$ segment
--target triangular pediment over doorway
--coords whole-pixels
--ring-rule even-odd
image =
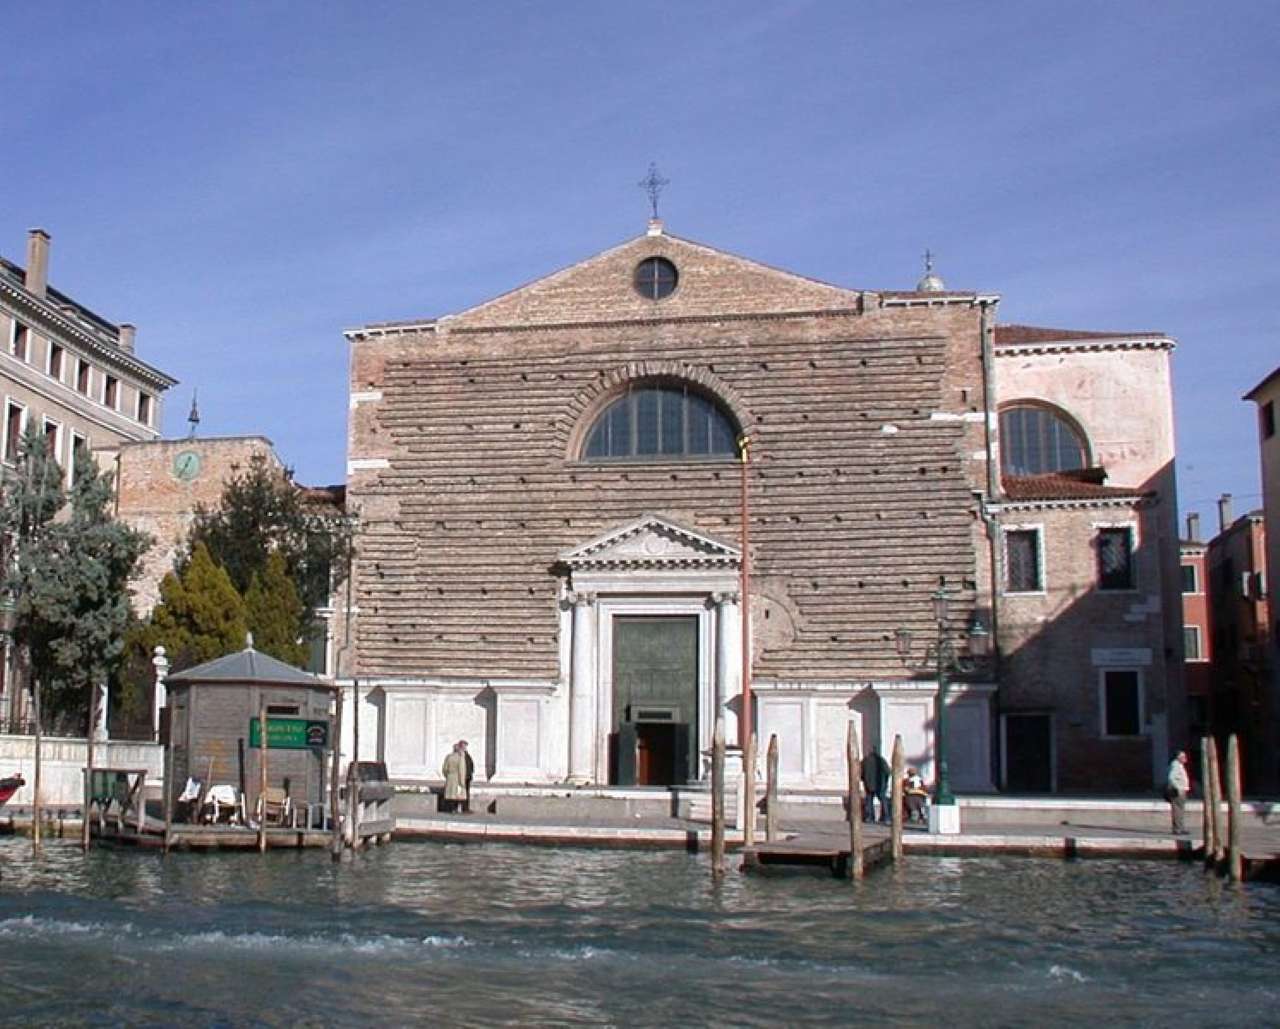
[[[735,568],[740,564],[741,549],[657,515],[646,514],[632,522],[612,530],[560,555],[561,560],[572,569],[609,568]]]

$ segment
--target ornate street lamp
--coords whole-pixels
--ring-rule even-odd
[[[958,819],[955,815],[955,798],[951,789],[947,751],[947,697],[950,675],[974,672],[990,652],[991,632],[977,610],[971,616],[967,629],[967,654],[961,653],[948,627],[949,594],[941,586],[931,597],[936,628],[936,638],[927,645],[923,655],[917,662],[912,655],[912,635],[909,629],[899,628],[895,633],[895,645],[905,666],[923,672],[934,671],[938,684],[936,721],[935,808],[948,808],[931,821],[931,828],[938,832],[958,831]]]

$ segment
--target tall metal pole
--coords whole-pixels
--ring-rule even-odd
[[[948,675],[949,656],[946,652],[945,625],[943,621],[938,621],[937,666],[937,674],[939,685],[936,720],[937,734],[936,805],[951,805],[956,802],[951,789],[947,751],[947,698],[949,682]]]
[[[751,656],[752,652],[751,627],[749,526],[748,473],[750,437],[745,434],[738,439],[741,464],[741,605],[742,628],[741,633],[742,661],[742,707],[739,724],[739,747],[745,751],[752,727]]]

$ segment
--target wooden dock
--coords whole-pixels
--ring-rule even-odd
[[[359,847],[391,842],[396,824],[390,809],[395,790],[385,779],[385,772],[378,762],[354,766],[339,794],[339,831],[335,834],[333,814],[320,804],[292,805],[282,789],[277,798],[265,789],[256,816],[246,812],[243,797],[221,809],[203,803],[203,792],[196,806],[202,815],[199,821],[174,821],[168,805],[146,797],[146,771],[141,769],[93,769],[88,789],[89,803],[84,839],[86,849],[90,841],[163,850],[249,850]],[[158,818],[157,807],[166,815]]]
[[[258,849],[259,833],[256,827],[221,824],[217,825],[173,824],[168,831],[168,848],[182,850]],[[162,820],[148,816],[140,827],[136,820],[109,820],[92,826],[94,839],[103,843],[164,850],[166,842],[165,824]],[[283,848],[294,849],[332,846],[333,832],[329,829],[282,827],[267,827],[265,834],[267,847],[271,849]]]
[[[851,852],[847,838],[842,842],[836,834],[810,832],[797,834],[787,839],[768,842],[758,842],[754,847],[742,849],[742,872],[754,872],[777,866],[826,868],[835,877],[848,878]],[[867,834],[863,844],[864,869],[868,872],[890,862],[892,854],[890,837],[886,834],[867,827]]]

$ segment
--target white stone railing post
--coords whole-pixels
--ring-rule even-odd
[[[161,711],[167,704],[167,697],[166,680],[169,668],[169,663],[164,645],[157,645],[154,649],[154,654],[152,661],[154,672],[154,684],[152,710],[153,740],[158,741],[159,737]]]

